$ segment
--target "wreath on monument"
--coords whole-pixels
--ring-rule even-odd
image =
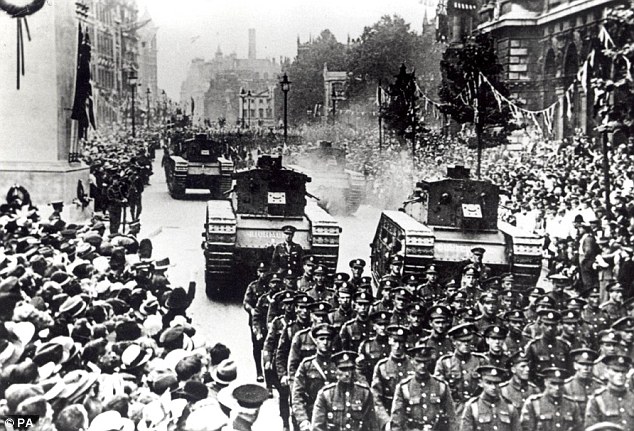
[[[17,74],[17,89],[20,90],[20,76],[24,76],[25,72],[24,61],[24,48],[23,25],[27,33],[28,40],[31,41],[30,33],[26,17],[31,15],[39,11],[43,7],[47,0],[34,0],[30,1],[25,4],[17,4],[14,2],[6,0],[0,0],[0,10],[2,10],[12,17],[17,19],[17,66],[16,70]]]

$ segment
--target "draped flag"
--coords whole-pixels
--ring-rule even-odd
[[[89,35],[83,33],[80,23],[79,27],[78,38],[77,71],[75,87],[75,93],[71,115],[71,119],[78,121],[78,139],[84,139],[87,135],[88,126],[92,126],[95,130],[95,121],[93,107],[90,64],[91,60],[91,48]]]

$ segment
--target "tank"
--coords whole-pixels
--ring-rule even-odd
[[[187,189],[207,189],[213,199],[222,199],[224,193],[231,189],[232,180],[231,176],[234,169],[233,162],[222,156],[222,144],[209,138],[206,134],[197,134],[192,138],[179,140],[175,138],[171,143],[163,162],[168,190],[171,196],[176,199],[185,198]]]
[[[382,212],[372,244],[371,264],[373,276],[378,280],[389,271],[389,260],[395,253],[404,256],[403,273],[421,275],[427,266],[433,264],[445,279],[451,278],[464,262],[470,257],[472,247],[481,246],[487,250],[482,261],[492,269],[493,276],[505,272],[512,272],[518,286],[535,286],[541,270],[541,238],[498,219],[499,187],[488,181],[469,179],[469,170],[461,166],[448,167],[447,178],[437,181],[417,183],[416,189],[400,210]]]
[[[210,200],[207,205],[203,236],[203,247],[206,266],[206,288],[208,296],[213,298],[242,292],[248,283],[255,278],[257,262],[262,261],[270,262],[274,246],[285,240],[281,227],[291,225],[297,229],[293,240],[307,253],[314,255],[325,265],[331,273],[335,272],[338,260],[340,227],[336,220],[314,202],[306,200],[306,184],[312,180],[305,174],[283,166],[281,156],[264,155],[259,157],[254,167],[233,173],[234,182],[230,200]]]
[[[312,180],[308,187],[308,192],[318,198],[320,206],[332,214],[352,214],[358,209],[365,196],[365,176],[361,173],[346,169],[346,153],[344,149],[333,147],[331,142],[319,141],[318,147],[310,149],[299,155],[290,167],[311,176]]]

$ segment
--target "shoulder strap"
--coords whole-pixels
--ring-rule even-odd
[[[404,399],[407,401],[411,400],[410,399],[409,382],[404,382],[401,384],[402,392],[403,390]]]
[[[325,373],[319,364],[316,357],[314,357],[312,361],[313,364],[324,380],[324,381],[328,381],[327,377],[326,377]]]
[[[535,415],[536,416],[540,416],[541,409],[540,408],[539,398],[537,396],[535,399],[534,397],[531,401]]]
[[[594,397],[600,410],[602,414],[605,414],[605,410],[606,410],[604,401],[600,394],[596,394],[596,396]]]
[[[478,404],[477,399],[475,399],[471,401],[470,406],[473,418],[478,418],[479,414]]]

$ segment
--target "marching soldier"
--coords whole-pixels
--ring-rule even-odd
[[[596,351],[586,348],[581,348],[570,351],[570,355],[573,363],[575,374],[567,380],[564,386],[564,391],[571,399],[577,403],[580,412],[585,412],[588,398],[589,396],[602,387],[603,383],[599,380],[593,377],[592,373],[593,363],[597,360],[599,355]]]
[[[443,305],[434,305],[427,313],[430,324],[432,330],[430,335],[421,342],[429,347],[433,347],[436,354],[440,356],[446,355],[452,352],[454,348],[453,344],[448,334],[448,330],[450,329],[452,320],[452,313],[450,309]]]
[[[487,327],[484,331],[484,336],[486,344],[488,348],[487,352],[484,353],[485,363],[506,370],[509,357],[504,350],[504,341],[507,335],[508,331],[504,326],[495,324]]]
[[[612,323],[625,316],[626,312],[623,306],[623,296],[624,288],[619,282],[613,282],[606,286],[609,295],[607,301],[600,305],[600,308],[604,314],[609,323]]]
[[[363,259],[354,259],[349,262],[349,265],[351,274],[351,278],[349,282],[354,286],[358,288],[361,283],[361,281],[366,263]]]
[[[607,366],[602,360],[606,356],[614,355],[619,353],[619,348],[621,340],[620,335],[615,331],[611,329],[607,329],[599,332],[599,359],[595,363],[593,370],[593,376],[606,384]]]
[[[327,288],[325,283],[326,279],[327,268],[323,265],[319,264],[315,269],[313,273],[313,284],[312,288],[307,291],[307,294],[313,298],[315,302],[326,301],[330,301],[333,296],[333,292]]]
[[[301,277],[297,280],[298,291],[305,292],[311,289],[313,284],[313,272],[317,265],[317,260],[315,256],[309,255],[303,257],[303,273]]]
[[[332,356],[337,368],[336,373],[337,381],[324,386],[319,392],[312,412],[312,431],[342,430],[359,431],[379,431],[378,423],[375,414],[373,397],[369,387],[356,379],[355,372],[355,363],[356,353],[351,351],[342,351]]]
[[[311,428],[311,422],[314,404],[315,404],[319,390],[327,384],[334,382],[336,378],[336,367],[331,357],[334,332],[333,328],[327,324],[320,324],[311,328],[311,334],[316,345],[316,354],[303,360],[296,372],[292,388],[292,401],[293,415],[296,421],[299,425],[299,431],[309,431]]]
[[[341,345],[343,350],[350,350],[358,352],[360,346],[363,341],[368,339],[373,333],[372,324],[369,317],[369,313],[370,305],[372,301],[372,297],[370,293],[364,291],[356,292],[354,303],[355,316],[356,317],[344,323],[341,329],[340,334]]]
[[[399,287],[393,290],[394,295],[394,306],[392,315],[390,323],[394,325],[407,326],[409,322],[407,311],[411,298],[411,294],[405,287]]]
[[[396,325],[391,325],[388,329],[390,348],[390,355],[386,358],[379,361],[374,370],[371,387],[372,392],[374,397],[375,407],[381,430],[391,421],[389,415],[391,411],[394,393],[397,383],[414,373],[414,368],[409,358],[405,353],[405,345],[407,337],[407,328]]]
[[[569,431],[582,431],[583,421],[577,405],[564,391],[563,387],[568,374],[568,370],[557,367],[548,367],[541,370],[545,388],[543,392],[528,398],[522,409],[520,420],[522,431],[558,430]]]
[[[423,338],[429,337],[429,332],[424,328],[423,323],[426,311],[422,305],[418,303],[411,303],[408,308],[408,332],[407,347],[411,348],[419,344]]]
[[[488,292],[481,296],[480,300],[482,312],[482,314],[475,322],[478,332],[482,333],[488,326],[495,325],[501,326],[505,323],[498,315],[499,308],[498,295],[493,292]]]
[[[295,226],[287,225],[282,227],[282,231],[286,236],[285,241],[276,245],[274,249],[271,261],[271,266],[273,271],[292,269],[297,274],[301,273],[302,267],[301,269],[303,251],[302,246],[292,241],[296,230]]]
[[[263,382],[263,377],[260,359],[261,359],[262,349],[264,340],[262,337],[259,341],[256,336],[257,331],[253,331],[253,318],[258,300],[262,295],[266,293],[267,284],[266,279],[266,275],[268,268],[264,262],[260,262],[257,268],[257,279],[250,283],[247,287],[243,301],[243,307],[249,316],[249,326],[251,329],[252,351],[256,367],[258,382]]]
[[[506,374],[505,370],[489,365],[478,367],[476,371],[480,378],[479,386],[483,389],[480,395],[469,400],[465,406],[461,419],[460,431],[473,431],[478,430],[487,431],[491,430],[500,431],[513,431],[518,430],[519,422],[519,415],[513,404],[506,399],[501,395],[500,384],[504,379]]]
[[[606,371],[607,385],[603,388],[595,392],[588,400],[585,416],[585,426],[589,427],[602,422],[610,422],[622,426],[624,430],[629,430],[634,429],[634,392],[626,386],[627,376],[632,364],[632,360],[628,357],[623,355],[608,355],[601,360],[606,366]]]
[[[562,330],[560,338],[568,343],[571,347],[571,349],[576,349],[584,347],[591,347],[591,342],[588,336],[581,330],[580,323],[581,323],[580,316],[578,311],[569,309],[564,311],[562,315]]]
[[[381,279],[382,282],[385,279],[391,279],[397,282],[400,282],[402,275],[402,271],[404,263],[404,257],[398,254],[393,256],[389,259],[390,265],[388,274],[384,275]]]
[[[511,369],[511,379],[500,385],[502,396],[511,402],[515,408],[517,412],[520,412],[526,400],[531,396],[539,393],[539,388],[528,380],[530,379],[528,359],[523,351],[519,351],[510,357],[507,363],[507,368]]]
[[[278,311],[280,310],[271,312],[271,308],[275,309],[278,307],[276,299],[276,296],[281,290],[282,283],[280,278],[275,274],[269,277],[268,276],[267,286],[268,284],[267,292],[260,296],[251,314],[252,318],[252,330],[254,333],[255,339],[259,342],[264,340],[267,334],[268,326],[277,315],[282,314]]]
[[[509,310],[504,315],[504,319],[507,323],[508,330],[508,334],[505,340],[504,345],[506,350],[511,355],[519,351],[523,351],[527,341],[524,336],[522,330],[526,322],[524,314],[521,310]]]
[[[453,431],[457,430],[457,425],[453,402],[448,385],[443,380],[430,374],[429,370],[433,365],[434,356],[433,349],[423,345],[419,345],[407,350],[412,358],[415,370],[414,375],[406,378],[396,385],[391,414],[390,431],[407,431],[426,430]]]
[[[542,371],[547,368],[555,367],[569,369],[567,357],[570,350],[569,344],[557,337],[557,325],[561,318],[560,313],[554,310],[544,309],[539,311],[539,317],[543,331],[543,335],[530,342],[526,347],[526,351],[531,369],[531,374],[534,379],[538,379]]]
[[[621,338],[621,342],[622,354],[623,354],[632,358],[634,357],[634,317],[630,316],[626,316],[619,319],[612,324],[611,328],[616,331],[617,331]]]
[[[353,318],[352,299],[353,290],[347,282],[338,284],[336,297],[338,304],[337,308],[330,312],[329,318],[330,322],[335,328],[339,332],[344,323],[352,319]]]
[[[430,305],[441,299],[444,295],[442,287],[438,281],[438,274],[436,270],[434,265],[430,265],[430,266],[425,272],[426,281],[418,287],[415,293],[426,303]]]
[[[393,308],[392,295],[392,290],[396,288],[396,284],[393,279],[387,278],[389,279],[382,279],[379,284],[378,293],[377,292],[378,299],[374,303],[371,308],[370,312],[372,313],[380,311],[387,311],[391,313]]]
[[[608,320],[606,314],[600,309],[600,292],[598,286],[589,291],[587,299],[587,303],[584,307],[581,313],[582,320],[589,326],[590,333],[597,334],[608,326]],[[599,346],[595,345],[596,349]]]
[[[473,352],[473,338],[476,330],[474,323],[468,323],[453,327],[448,333],[452,337],[455,348],[454,352],[440,357],[436,363],[434,374],[438,376],[448,383],[455,406],[457,416],[461,415],[465,404],[476,392],[478,388],[478,382],[476,373],[476,369],[485,364],[485,359],[483,355]]]
[[[386,311],[379,311],[371,314],[370,319],[373,325],[373,331],[375,335],[366,340],[362,340],[359,349],[359,355],[357,361],[358,370],[357,374],[368,382],[372,382],[372,377],[376,364],[382,359],[387,358],[390,352],[390,347],[387,329],[391,317],[391,313]]]

